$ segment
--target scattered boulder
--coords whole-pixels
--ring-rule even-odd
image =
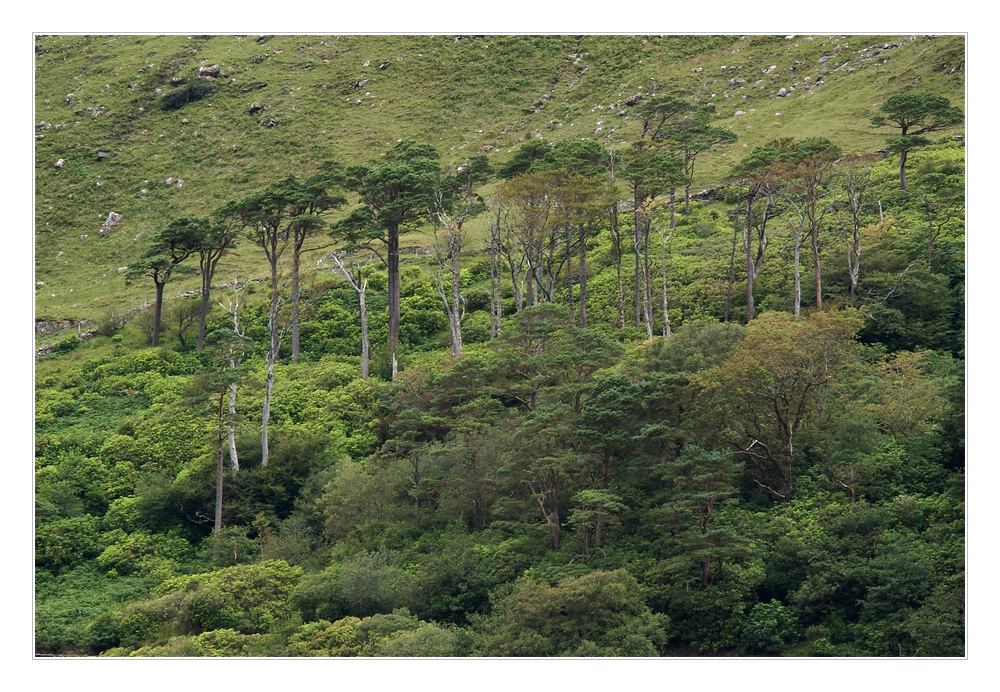
[[[220,75],[222,70],[218,63],[210,66],[203,66],[198,68],[198,75],[202,77],[216,77]]]
[[[633,95],[626,100],[626,106],[634,106],[638,104],[642,100],[643,96],[641,93]]]
[[[97,234],[102,237],[115,226],[119,224],[121,220],[121,215],[113,211],[111,211]]]
[[[249,114],[254,114],[264,109],[263,105],[258,102],[253,102],[250,106],[248,110]]]
[[[788,91],[783,87],[778,90],[778,91],[776,95],[778,98],[784,98],[788,93]]]
[[[65,160],[61,158],[56,161],[55,166],[58,168],[63,168],[65,165]]]

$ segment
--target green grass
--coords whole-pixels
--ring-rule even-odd
[[[610,146],[626,146],[636,132],[625,100],[638,92],[669,91],[696,102],[716,104],[720,126],[733,129],[740,141],[700,161],[697,188],[716,186],[745,152],[776,137],[826,136],[848,151],[880,149],[886,136],[868,126],[867,117],[890,92],[912,88],[935,91],[962,105],[964,96],[964,37],[800,36],[338,36],[69,36],[39,36],[36,41],[35,120],[48,123],[36,141],[35,257],[37,317],[96,320],[108,309],[128,309],[152,297],[149,285],[126,286],[119,271],[141,253],[145,235],[176,215],[200,215],[291,172],[306,173],[327,157],[347,164],[374,159],[402,136],[429,142],[440,150],[445,165],[482,151],[500,164],[519,143],[531,138],[597,137]],[[198,67],[216,64],[224,69],[210,94],[177,110],[162,111],[159,99],[173,88],[171,78],[193,77]],[[263,257],[246,245],[226,259],[217,274],[220,281],[265,275]],[[102,239],[97,232],[110,211],[122,214],[122,223]],[[167,297],[197,288],[196,277],[171,282]],[[789,97],[777,98],[777,89],[795,86]],[[413,234],[406,242],[427,245],[427,239]],[[264,105],[263,113],[249,113],[254,102]],[[265,117],[277,121],[272,128],[258,124]],[[98,161],[99,149],[111,154]]]

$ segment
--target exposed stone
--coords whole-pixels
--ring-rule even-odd
[[[106,235],[109,230],[121,222],[121,215],[113,211],[111,211],[97,234],[102,237]]]
[[[63,168],[65,165],[65,160],[61,158],[56,161],[55,166],[58,168]]]
[[[198,75],[204,77],[217,77],[222,72],[221,67],[217,64],[209,66],[203,66],[198,68]]]
[[[249,114],[254,114],[264,109],[263,105],[258,102],[253,102],[250,106],[248,110]]]

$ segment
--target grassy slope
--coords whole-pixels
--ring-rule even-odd
[[[964,36],[910,37],[512,36],[169,36],[37,37],[35,121],[49,123],[37,129],[35,280],[45,282],[35,293],[38,319],[96,319],[105,311],[140,304],[152,294],[146,285],[126,286],[118,271],[142,252],[143,236],[174,214],[206,215],[218,205],[292,172],[304,173],[326,157],[350,163],[378,157],[397,138],[410,137],[435,144],[448,164],[483,150],[500,163],[516,145],[530,138],[598,137],[611,146],[625,146],[634,130],[625,101],[633,94],[666,91],[718,106],[719,124],[739,134],[740,142],[705,159],[696,186],[708,187],[721,181],[729,167],[751,148],[777,137],[826,136],[849,150],[877,150],[887,134],[872,131],[866,118],[889,93],[913,88],[941,93],[958,105],[964,102]],[[191,75],[199,66],[217,64],[225,70],[212,95],[172,112],[159,109],[159,100],[173,78]],[[221,265],[218,277],[263,275],[261,256],[246,246]],[[123,222],[103,239],[96,233],[111,210],[122,214]],[[175,281],[174,293],[196,287],[194,277]],[[275,127],[260,126],[262,116],[277,120]],[[253,102],[264,105],[264,113],[248,113]],[[781,87],[795,89],[785,98],[776,97]],[[105,161],[96,160],[100,149],[111,152]]]

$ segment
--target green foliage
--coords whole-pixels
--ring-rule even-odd
[[[161,109],[165,111],[177,110],[192,102],[202,99],[212,92],[214,85],[210,79],[196,76],[191,76],[186,79],[181,86],[171,90],[161,96],[159,104]]]
[[[58,570],[73,566],[98,553],[99,522],[96,517],[86,515],[82,517],[55,520],[40,527],[35,531],[35,562],[36,566],[52,570]]]
[[[777,600],[772,600],[766,603],[758,603],[750,611],[744,624],[739,647],[744,651],[756,653],[779,653],[782,649],[797,633],[795,618],[791,611]]]
[[[39,320],[82,324],[80,334],[39,332],[35,390],[35,644],[37,654],[128,656],[647,656],[668,655],[963,656],[965,651],[964,343],[965,153],[962,139],[925,136],[961,124],[951,102],[964,96],[964,37],[402,36],[43,36],[36,40],[36,306]],[[248,339],[232,413],[227,412],[225,343],[186,349],[199,283],[182,269],[198,255],[203,280],[218,258]],[[463,357],[452,356],[428,226],[433,208],[462,219]],[[793,231],[803,203],[815,214],[824,306],[793,317]],[[285,341],[273,360],[270,463],[263,467],[260,434],[272,297],[279,331],[290,323],[297,294],[301,352],[293,359]],[[361,379],[358,295],[331,267],[326,229],[367,286],[372,377]],[[654,313],[669,302],[671,336],[648,338],[633,301],[646,278]],[[147,286],[121,283],[121,275],[152,278],[167,308],[161,348],[142,347],[154,327]],[[647,277],[633,239],[663,232],[663,265],[651,246]],[[196,61],[225,63],[226,80],[187,79]],[[765,261],[748,278],[743,239],[752,233]],[[484,250],[492,231],[518,234],[511,253]],[[210,303],[209,331],[233,333],[233,317]],[[256,282],[288,242],[292,263],[274,261],[274,294]],[[863,124],[883,104],[876,121],[896,129],[883,161],[883,135]],[[222,451],[221,529],[213,530],[218,451]],[[240,471],[228,470],[226,435],[232,423]],[[249,230],[268,252],[230,244]],[[906,83],[923,85],[907,104],[892,96]],[[588,329],[579,327],[585,258]],[[789,81],[779,118],[766,106]],[[755,315],[738,298],[753,278]],[[88,232],[113,208],[120,225]],[[897,186],[896,153],[910,180]],[[776,65],[750,80],[750,65]],[[263,150],[269,166],[247,166]],[[93,141],[110,155],[94,160]]]
[[[519,581],[509,595],[496,604],[494,617],[483,621],[481,652],[485,654],[515,656],[656,656],[666,641],[669,622],[665,617],[652,614],[641,598],[638,583],[624,571],[595,571],[576,577],[567,577],[552,585],[524,579]]]

